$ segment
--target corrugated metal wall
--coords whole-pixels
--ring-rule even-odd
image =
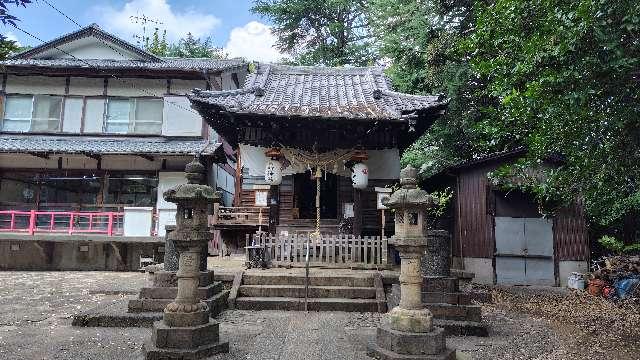
[[[476,168],[462,172],[458,177],[456,204],[456,219],[454,229],[454,243],[453,250],[455,255],[460,256],[462,246],[462,256],[467,257],[475,257],[492,258],[494,251],[494,235],[493,216],[488,212],[487,203],[487,185],[486,168]]]
[[[554,219],[554,239],[556,256],[561,260],[588,261],[590,256],[589,236],[582,203],[579,201],[567,208],[562,209]]]
[[[460,248],[462,247],[462,256],[467,257],[493,258],[495,246],[494,221],[494,204],[491,203],[494,195],[488,184],[487,173],[498,166],[494,164],[463,169],[458,176],[456,199],[453,252],[456,256],[461,256]],[[590,249],[588,231],[583,209],[580,203],[576,205],[560,210],[554,218],[554,238],[555,256],[560,260],[567,260],[584,261],[589,260]]]

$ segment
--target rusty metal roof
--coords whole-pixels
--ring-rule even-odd
[[[292,66],[262,64],[257,67],[256,71],[248,76],[243,88],[237,90],[221,91],[195,91],[188,97],[197,106],[213,107],[217,111],[262,115],[311,117],[396,120],[406,114],[428,111],[446,106],[446,101],[440,96],[424,96],[404,94],[393,90],[388,79],[380,67],[341,68]]]

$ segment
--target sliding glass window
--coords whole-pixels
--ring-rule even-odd
[[[150,98],[115,98],[111,97],[107,99],[107,112],[105,120],[104,132],[108,133],[125,134],[160,134],[162,129],[163,113],[163,100]]]
[[[62,96],[38,95],[8,95],[5,97],[4,112],[2,127],[2,131],[21,132],[56,132],[60,131],[60,127],[62,110]]]

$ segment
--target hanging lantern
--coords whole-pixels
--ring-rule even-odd
[[[353,165],[352,170],[351,178],[353,187],[357,189],[365,189],[368,184],[368,166],[363,163],[357,163]]]
[[[270,185],[279,185],[282,181],[282,167],[279,161],[272,159],[267,159],[265,169],[265,181]]]
[[[282,156],[280,149],[275,147],[266,151],[265,154],[268,158],[265,165],[265,181],[270,185],[280,185],[282,181],[282,164],[277,159]]]
[[[363,162],[368,159],[368,154],[363,150],[356,150],[352,156],[350,160],[354,163],[351,169],[351,178],[353,187],[357,189],[365,189],[368,184],[368,166]]]

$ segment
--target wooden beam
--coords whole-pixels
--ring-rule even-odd
[[[155,161],[155,160],[154,156],[150,155],[142,154],[135,154],[135,155],[151,162]]]
[[[50,157],[48,153],[42,153],[32,152],[27,153],[32,156],[44,159],[50,159]]]

